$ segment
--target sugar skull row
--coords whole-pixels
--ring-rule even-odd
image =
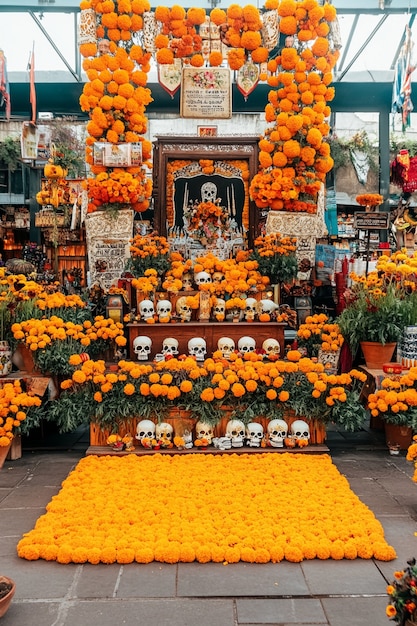
[[[217,343],[217,348],[222,354],[223,358],[229,360],[231,356],[236,350],[242,354],[250,353],[256,350],[256,342],[254,338],[248,336],[244,336],[238,339],[237,347],[234,339],[227,337],[220,337]],[[145,361],[149,360],[152,350],[152,341],[150,337],[146,336],[137,336],[133,342],[133,350],[136,356],[139,361]],[[205,339],[201,337],[193,337],[188,342],[188,354],[195,357],[197,361],[204,361],[207,353],[207,345]],[[163,340],[161,352],[157,355],[159,360],[163,360],[168,357],[176,357],[179,353],[179,343],[177,339],[172,337],[168,337]],[[268,338],[262,344],[262,348],[266,356],[273,356],[278,357],[280,353],[280,344],[275,338]]]
[[[139,304],[139,311],[140,321],[146,321],[152,318],[162,323],[170,322],[174,314],[183,322],[189,322],[192,318],[192,309],[187,302],[187,296],[182,296],[177,299],[174,311],[171,301],[166,299],[158,300],[155,305],[151,299],[144,299]],[[215,302],[212,308],[211,314],[213,321],[224,321],[228,315],[232,318],[238,315],[240,319],[247,321],[254,321],[262,314],[267,314],[271,317],[280,307],[271,300],[265,299],[258,301],[255,298],[247,297],[243,311],[239,308],[235,311],[232,309],[226,311],[226,301],[222,298],[216,298]]]
[[[294,420],[289,427],[284,419],[274,419],[268,423],[266,433],[260,423],[252,422],[245,425],[241,420],[233,419],[228,422],[223,436],[215,437],[213,426],[202,421],[197,422],[195,428],[195,438],[193,442],[193,431],[182,431],[180,436],[181,442],[181,447],[189,449],[204,442],[207,446],[212,445],[216,448],[224,450],[234,448],[239,448],[245,445],[249,447],[263,447],[268,446],[276,448],[303,446],[308,444],[310,437],[310,429],[308,423],[303,420]],[[168,448],[173,447],[176,434],[172,425],[165,422],[156,424],[151,420],[142,420],[137,424],[136,437],[143,447],[151,448],[157,446]]]

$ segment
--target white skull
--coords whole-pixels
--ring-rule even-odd
[[[213,427],[209,424],[205,422],[199,421],[198,421],[196,425],[196,438],[200,440],[205,438],[210,445],[212,443],[213,435]]]
[[[187,272],[182,276],[182,289],[188,291],[192,290],[193,288],[193,278],[191,273]]]
[[[165,422],[162,422],[156,425],[156,439],[166,445],[172,443],[173,439],[173,426]]]
[[[217,187],[214,183],[210,182],[209,182],[202,184],[201,190],[201,194],[202,202],[215,202],[217,194]]]
[[[301,439],[302,440],[310,440],[310,431],[309,426],[306,421],[300,420],[295,420],[291,425],[290,429],[293,437],[296,441]]]
[[[225,280],[225,276],[223,272],[217,271],[215,272],[213,272],[212,278],[212,282],[216,284],[220,284],[221,283]]]
[[[258,312],[260,313],[272,315],[279,307],[276,303],[271,300],[267,299],[263,299],[259,301],[258,306]]]
[[[186,303],[187,298],[186,296],[182,296],[177,300],[176,305],[176,311],[182,321],[187,322],[191,320],[192,312],[192,310],[190,306]]]
[[[141,442],[143,438],[155,439],[155,423],[150,420],[142,420],[137,424],[136,434],[136,438]]]
[[[150,337],[146,336],[139,336],[134,339],[133,344],[133,349],[136,356],[138,360],[143,361],[147,361],[151,355],[152,347],[152,341]]]
[[[284,447],[284,441],[287,436],[288,430],[288,426],[284,419],[274,419],[269,422],[267,428],[268,434],[268,438],[269,442],[272,447]]]
[[[242,447],[244,442],[245,431],[245,427],[243,422],[239,420],[229,420],[229,422],[227,423],[225,436],[231,439],[231,447]]]
[[[252,422],[246,425],[246,442],[249,447],[260,447],[264,434],[263,427],[260,423]]]
[[[242,336],[238,341],[238,350],[243,354],[244,354],[255,351],[256,347],[256,343],[254,338],[247,336]]]
[[[172,306],[171,302],[168,300],[163,299],[158,301],[156,307],[156,311],[158,315],[159,321],[166,320],[171,318]]]
[[[223,321],[225,317],[225,300],[221,298],[216,298],[214,308],[213,306],[212,315],[215,321]]]
[[[148,299],[142,300],[139,305],[139,310],[141,319],[145,321],[153,317],[155,312],[154,305],[154,304],[151,300]]]
[[[197,272],[194,277],[195,282],[198,286],[200,285],[209,284],[213,281],[212,280],[211,274],[205,271],[200,271],[202,272]]]
[[[254,321],[257,314],[257,309],[258,301],[254,298],[248,297],[250,298],[246,298],[246,304],[243,314],[244,312],[244,317],[246,321]]]
[[[262,348],[265,352],[267,356],[279,356],[280,352],[280,345],[278,341],[276,339],[272,338],[268,338],[263,342],[262,347]]]
[[[164,357],[169,356],[174,356],[178,354],[179,350],[178,351],[179,344],[178,340],[174,338],[168,337],[163,340],[162,349],[162,353]]]
[[[218,341],[217,346],[220,351],[221,351],[223,358],[229,360],[231,356],[235,349],[235,343],[233,339],[228,337],[221,337]]]
[[[207,350],[207,345],[205,339],[200,337],[195,337],[190,339],[188,343],[188,347],[189,355],[195,357],[197,361],[204,361]]]

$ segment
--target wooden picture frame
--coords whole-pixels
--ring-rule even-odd
[[[157,136],[154,145],[154,162],[153,179],[154,201],[154,229],[162,236],[168,237],[170,231],[178,227],[177,204],[175,206],[175,194],[184,194],[183,189],[175,188],[179,177],[189,175],[194,185],[198,184],[198,177],[214,181],[219,187],[219,178],[223,177],[227,184],[237,174],[239,193],[244,195],[243,202],[236,212],[244,221],[248,248],[253,247],[254,239],[258,236],[259,210],[249,196],[249,184],[258,170],[258,137],[225,137],[208,137],[187,138],[185,142],[184,137],[167,135],[169,136]],[[175,169],[177,165],[187,171],[183,174]],[[195,199],[191,190],[189,200]],[[178,204],[184,203],[185,199],[181,201],[181,196]]]

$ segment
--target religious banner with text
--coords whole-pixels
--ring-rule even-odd
[[[182,78],[180,115],[184,118],[211,119],[228,119],[232,117],[232,96],[230,74],[229,68],[184,68]]]

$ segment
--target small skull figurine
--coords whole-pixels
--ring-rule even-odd
[[[250,322],[255,320],[257,313],[257,309],[258,301],[254,298],[248,297],[250,298],[246,298],[245,308],[243,312],[245,321]]]
[[[190,339],[188,343],[188,347],[189,355],[195,357],[198,362],[204,361],[207,351],[207,347],[205,339],[200,337],[195,337]]]
[[[205,439],[211,445],[213,438],[213,427],[207,423],[202,421],[198,421],[196,425],[196,439],[200,440]]]
[[[141,320],[144,321],[153,317],[155,313],[154,304],[151,300],[147,299],[144,300],[139,303],[139,311]]]
[[[227,360],[229,360],[231,356],[235,349],[235,343],[233,339],[228,337],[220,337],[217,344],[218,350],[222,351],[221,352],[223,357]]]
[[[310,432],[309,425],[303,420],[295,420],[290,427],[291,433],[296,442],[300,440],[310,440]]]
[[[264,341],[262,345],[262,349],[264,350],[267,357],[278,357],[280,354],[280,345],[278,341],[273,338],[269,338]]]
[[[251,337],[247,336],[242,336],[238,341],[238,348],[239,352],[243,354],[247,354],[256,350],[256,344],[255,340]]]
[[[276,303],[271,300],[267,299],[261,299],[257,304],[258,315],[262,314],[266,314],[270,316],[272,318],[277,310],[279,309],[279,307]]]
[[[193,290],[193,277],[191,273],[189,272],[185,272],[187,273],[184,273],[181,280],[182,280],[182,289],[186,291],[190,291]]]
[[[159,322],[166,323],[170,321],[172,312],[172,306],[171,301],[164,299],[158,301],[156,306],[156,310],[158,317]]]
[[[139,361],[147,361],[151,355],[152,345],[152,341],[150,337],[146,336],[139,336],[134,339],[133,344],[133,349],[136,356]]]
[[[191,307],[187,305],[186,300],[187,302],[187,298],[186,296],[182,296],[177,300],[176,305],[176,311],[180,318],[182,322],[187,322],[191,321],[192,311]]]
[[[244,442],[245,431],[245,427],[243,422],[239,420],[230,420],[227,424],[225,436],[231,439],[231,447],[242,447]]]
[[[156,431],[155,423],[150,420],[141,420],[137,425],[136,434],[136,438],[141,444],[143,439],[149,439],[149,442],[155,438],[155,429]]]
[[[212,280],[211,274],[205,271],[200,271],[202,272],[197,272],[194,277],[194,278],[196,285],[200,287],[200,285],[211,284]]]
[[[249,447],[260,447],[264,436],[263,427],[262,425],[256,422],[250,422],[246,427],[246,442]]]
[[[216,298],[214,307],[213,308],[212,312],[212,316],[214,320],[220,322],[224,321],[225,317],[225,300],[221,298]]]
[[[179,352],[178,347],[179,347],[179,343],[177,339],[176,338],[166,337],[168,338],[164,338],[162,346],[162,353],[164,357],[163,358],[176,356]]]
[[[173,427],[169,424],[165,422],[162,422],[156,425],[156,440],[160,443],[162,447],[172,447],[173,437]]]
[[[225,276],[223,272],[219,271],[214,271],[212,277],[212,282],[216,284],[220,284],[225,280]]]
[[[279,419],[274,419],[269,422],[267,427],[268,435],[268,441],[271,447],[284,447],[284,441],[287,436],[288,430],[288,426],[285,420]]]

